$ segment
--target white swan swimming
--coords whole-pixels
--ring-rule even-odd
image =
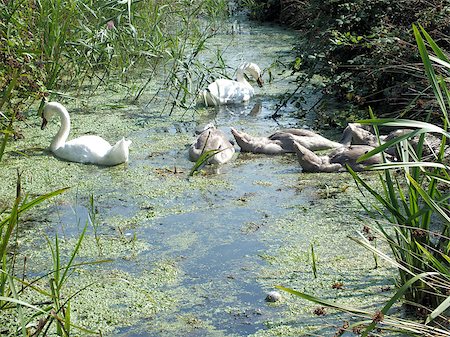
[[[263,84],[260,67],[254,63],[244,63],[237,69],[236,80],[224,79],[218,79],[212,83],[204,90],[200,94],[200,101],[208,106],[215,106],[229,104],[239,104],[248,101],[254,94],[254,90],[250,83],[245,79],[244,72],[254,77],[261,88]]]
[[[208,151],[213,150],[219,151],[213,155],[208,161],[208,163],[215,164],[222,164],[228,162],[233,156],[235,152],[235,148],[230,142],[227,137],[222,131],[217,129],[213,124],[207,124],[203,129],[199,135],[194,143],[190,146],[189,151],[189,159],[192,161],[197,161],[202,154]]]
[[[60,116],[61,124],[60,129],[54,137],[50,145],[50,150],[55,156],[68,161],[83,163],[89,163],[107,166],[111,166],[126,162],[128,161],[130,140],[121,139],[113,147],[105,140],[99,136],[87,135],[68,141],[67,140],[70,130],[70,118],[67,109],[61,104],[57,102],[47,102],[44,108],[42,125],[40,129],[44,129],[47,123],[55,114]]]

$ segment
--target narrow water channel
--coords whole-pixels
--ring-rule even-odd
[[[91,284],[72,299],[73,319],[80,325],[102,330],[104,336],[265,336],[333,335],[345,317],[335,313],[319,317],[313,314],[314,305],[283,293],[281,303],[265,303],[266,294],[279,284],[358,306],[369,306],[383,300],[382,286],[389,284],[384,267],[374,269],[373,257],[346,238],[362,227],[358,217],[364,215],[355,197],[362,199],[348,174],[303,174],[294,156],[270,156],[246,154],[237,153],[233,161],[219,168],[210,167],[202,174],[189,178],[188,173],[193,164],[187,160],[187,147],[194,139],[195,128],[212,121],[231,137],[230,126],[255,135],[267,135],[279,128],[311,126],[309,119],[299,120],[295,114],[297,107],[287,105],[278,121],[270,118],[285,93],[294,90],[296,85],[280,65],[290,61],[297,33],[279,28],[238,20],[230,24],[230,29],[214,38],[211,44],[222,47],[225,64],[235,68],[243,61],[251,61],[272,72],[273,80],[257,91],[256,97],[247,105],[199,109],[192,118],[182,113],[165,116],[156,104],[129,105],[104,95],[90,98],[87,105],[69,105],[73,121],[72,135],[88,132],[102,132],[111,140],[123,136],[133,141],[128,165],[105,168],[60,161],[42,150],[25,159],[9,151],[8,166],[2,175],[9,181],[8,188],[14,190],[14,169],[28,161],[34,168],[24,172],[24,186],[37,194],[70,185],[70,191],[49,203],[48,207],[28,217],[30,237],[23,244],[24,252],[33,263],[29,272],[39,274],[51,265],[43,234],[53,240],[56,232],[63,239],[64,251],[69,253],[86,222],[89,228],[80,253],[80,261],[111,259],[108,263],[84,267],[70,276],[68,294]],[[15,151],[47,146],[58,125],[51,126],[47,134],[36,130],[37,124],[23,129],[28,143],[17,143]],[[318,276],[313,277],[310,245],[316,247]],[[304,90],[305,105],[312,104],[317,100],[312,91]],[[338,281],[344,284],[343,289],[331,288]]]

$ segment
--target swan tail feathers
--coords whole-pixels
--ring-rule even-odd
[[[114,146],[113,145],[105,158],[104,165],[115,165],[123,163],[128,162],[129,154],[129,147],[132,142],[131,140],[127,140],[123,137],[122,139],[117,142]]]

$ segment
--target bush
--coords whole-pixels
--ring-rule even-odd
[[[450,4],[437,0],[321,0],[254,0],[253,17],[261,20],[272,19],[300,30],[309,43],[300,44],[298,52],[304,61],[302,70],[310,70],[319,71],[329,79],[325,92],[343,102],[363,107],[372,106],[380,116],[395,116],[401,111],[405,117],[416,118],[432,104],[426,95],[418,96],[427,86],[419,64],[420,60],[414,47],[411,28],[413,23],[419,23],[430,33],[443,49],[450,50],[448,37],[450,26]],[[408,106],[408,111],[403,110]]]

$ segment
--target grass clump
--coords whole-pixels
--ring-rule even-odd
[[[79,297],[86,299],[85,293],[89,294],[96,285],[95,281],[86,282],[82,284],[74,284],[71,276],[75,273],[82,274],[93,265],[112,261],[107,259],[91,261],[92,256],[80,256],[80,252],[85,249],[85,234],[89,226],[89,220],[84,226],[80,235],[72,240],[61,240],[57,234],[53,238],[45,237],[51,256],[51,268],[36,270],[30,263],[22,251],[24,244],[21,240],[27,228],[21,224],[20,218],[23,214],[37,207],[44,202],[65,192],[69,188],[64,188],[32,198],[22,193],[21,175],[18,174],[15,199],[10,209],[3,209],[0,216],[0,334],[7,336],[41,336],[55,335],[60,336],[81,335],[94,335],[101,334],[97,326],[93,325],[87,328],[77,324],[81,310],[78,306],[80,301]],[[135,293],[143,292],[144,296],[149,296],[147,291],[138,288]],[[125,283],[129,282],[122,277],[115,280]],[[92,195],[89,204],[95,207]],[[111,281],[111,276],[108,272],[108,280]],[[176,276],[175,269],[170,272]],[[101,314],[96,312],[93,316]],[[49,260],[42,257],[43,261]],[[92,306],[88,309],[92,312]],[[96,320],[87,321],[91,323]]]

